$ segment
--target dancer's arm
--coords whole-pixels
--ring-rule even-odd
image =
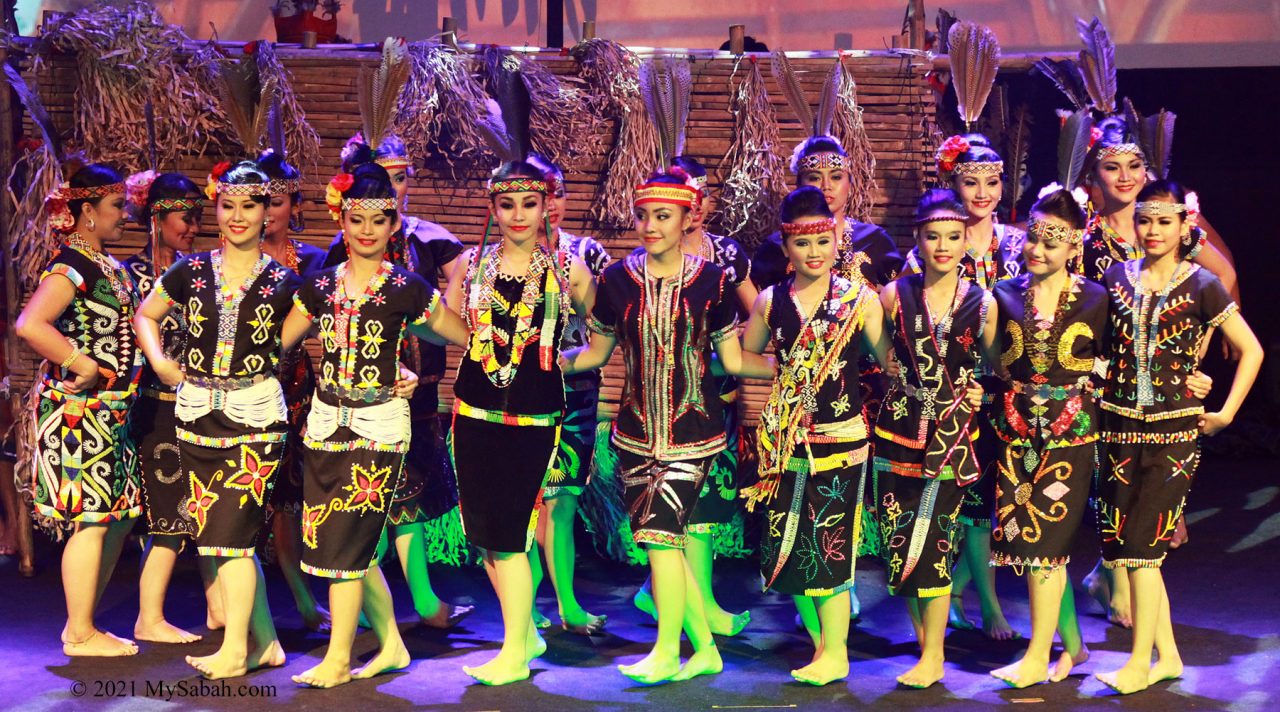
[[[589,344],[561,354],[560,359],[560,367],[565,376],[581,372],[599,369],[607,363],[617,343],[616,337],[607,335],[597,332],[592,332]]]
[[[134,317],[133,324],[136,338],[140,347],[157,377],[168,386],[176,386],[184,380],[185,376],[179,363],[167,357],[163,351],[160,324],[172,309],[174,305],[166,297],[166,293],[159,285],[145,299]]]
[[[74,394],[95,387],[99,377],[98,364],[94,359],[79,352],[78,346],[68,343],[68,339],[54,327],[54,323],[74,299],[76,288],[69,278],[60,274],[49,274],[44,278],[15,322],[15,334],[26,342],[36,353],[54,364],[69,364],[64,368],[77,376],[72,381],[63,381],[63,391]]]
[[[1207,435],[1216,434],[1232,422],[1254,382],[1260,369],[1263,359],[1263,350],[1256,336],[1242,316],[1237,312],[1228,317],[1220,326],[1223,335],[1241,355],[1236,369],[1231,388],[1222,409],[1216,412],[1203,414],[1200,418],[1200,430]]]

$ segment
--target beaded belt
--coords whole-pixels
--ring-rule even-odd
[[[274,378],[274,374],[266,373],[261,373],[250,377],[224,377],[189,375],[185,377],[184,382],[200,388],[216,391],[234,391],[250,387],[269,379]]]
[[[1011,381],[1009,388],[1011,392],[1032,397],[1037,397],[1060,401],[1068,399],[1082,394],[1089,385],[1090,378],[1086,375],[1079,378],[1074,384],[1038,384],[1019,381]]]
[[[394,385],[376,388],[372,387],[359,388],[338,386],[331,384],[322,384],[317,388],[318,393],[327,396],[334,401],[333,405],[342,405],[349,404],[357,407],[365,405],[387,402],[393,398],[395,389]]]
[[[453,414],[493,423],[517,426],[550,426],[557,425],[561,418],[561,412],[546,414],[529,415],[523,414],[509,414],[504,412],[484,409],[469,405],[455,397]]]
[[[168,391],[147,387],[140,389],[143,396],[167,402],[176,402],[176,393],[172,391]]]

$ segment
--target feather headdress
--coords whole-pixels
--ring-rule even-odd
[[[1075,110],[1095,109],[1107,116],[1117,112],[1116,96],[1117,90],[1115,56],[1115,48],[1104,25],[1097,17],[1087,23],[1077,17],[1076,24],[1078,33],[1084,45],[1076,60],[1059,60],[1041,59],[1035,63],[1034,69],[1050,80],[1068,99]]]
[[[493,98],[486,101],[486,114],[478,118],[476,127],[492,151],[501,162],[524,161],[531,149],[529,122],[531,106],[530,96],[517,68],[505,63],[497,67],[492,77]]]
[[[670,57],[654,57],[640,66],[639,77],[641,95],[658,137],[658,159],[662,167],[669,166],[675,158],[683,153],[686,140],[686,127],[690,107],[691,85],[691,70],[688,61]]]
[[[246,155],[256,154],[263,147],[269,115],[277,94],[277,78],[259,74],[256,56],[246,55],[237,60],[223,60],[219,65],[218,82],[220,105]]]
[[[1063,123],[1059,138],[1057,155],[1058,167],[1058,182],[1069,191],[1082,183],[1086,161],[1092,142],[1093,119],[1087,110],[1080,110],[1068,115]]]
[[[1162,108],[1156,114],[1143,118],[1127,97],[1123,100],[1127,124],[1136,135],[1149,169],[1157,179],[1164,179],[1168,177],[1171,164],[1171,154],[1176,114]]]
[[[362,68],[357,79],[357,90],[363,137],[368,145],[376,149],[388,134],[396,113],[399,98],[402,90],[409,78],[411,66],[405,39],[388,37],[383,44],[380,65],[375,69],[367,67]]]
[[[953,84],[956,92],[959,113],[968,131],[981,115],[997,76],[1000,53],[1000,46],[994,33],[989,27],[970,22],[959,22],[951,26],[948,37],[948,44]]]

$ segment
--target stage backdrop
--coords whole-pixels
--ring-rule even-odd
[[[966,0],[926,4],[930,28],[939,5],[963,19],[987,24],[995,30],[1007,52],[1047,52],[1079,48],[1072,18],[1102,17],[1118,46],[1118,61],[1122,68],[1159,67],[1280,66],[1280,3],[1270,0]],[[632,46],[715,48],[726,40],[728,24],[744,23],[749,34],[777,49],[877,49],[889,46],[889,38],[901,31],[906,0],[740,0],[730,3],[690,2],[686,0],[565,0],[565,39],[569,44],[578,38],[582,20],[596,20],[598,35]],[[355,42],[376,42],[391,34],[420,40],[438,32],[442,16],[457,18],[463,40],[485,43],[542,46],[546,41],[544,0],[343,0],[338,31]],[[209,38],[212,24],[223,39],[275,39],[269,9],[276,0],[156,0],[167,21],[183,26],[193,38]],[[84,6],[88,0],[17,0],[24,34],[31,34],[43,10],[66,10]]]

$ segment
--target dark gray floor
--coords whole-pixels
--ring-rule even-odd
[[[947,642],[947,676],[943,683],[923,692],[898,688],[893,677],[910,667],[915,650],[904,607],[884,594],[882,570],[867,564],[858,579],[865,612],[850,641],[854,672],[846,683],[814,688],[793,683],[786,671],[808,660],[808,641],[792,629],[794,610],[788,599],[755,593],[757,578],[750,562],[730,561],[718,564],[718,594],[728,608],[751,607],[755,621],[741,637],[721,642],[727,669],[716,677],[651,688],[637,687],[614,670],[615,663],[633,661],[646,651],[656,631],[628,601],[646,572],[583,558],[579,597],[592,609],[610,615],[606,634],[591,640],[554,631],[530,681],[498,689],[472,685],[460,666],[480,663],[496,650],[501,628],[496,601],[480,570],[435,569],[440,592],[456,599],[473,598],[482,610],[449,635],[413,626],[407,591],[397,570],[389,574],[414,662],[408,672],[323,691],[297,688],[288,678],[312,665],[323,652],[325,637],[299,632],[299,619],[277,574],[269,572],[272,604],[290,660],[285,668],[257,673],[224,687],[205,682],[204,697],[177,697],[173,702],[190,708],[245,709],[280,706],[322,709],[556,710],[845,709],[853,707],[974,709],[1016,703],[1043,703],[1049,709],[1264,710],[1280,708],[1280,571],[1275,554],[1280,532],[1280,488],[1276,461],[1226,462],[1208,457],[1191,496],[1191,544],[1172,555],[1166,567],[1177,636],[1187,668],[1184,678],[1127,698],[1117,698],[1087,674],[1121,665],[1127,654],[1128,633],[1107,624],[1083,593],[1077,594],[1093,659],[1067,682],[1019,691],[1006,690],[987,672],[1014,659],[1025,643],[992,643],[975,633],[951,632]],[[63,610],[55,547],[43,546],[39,577],[19,579],[11,562],[0,570],[0,707],[32,709],[159,709],[171,706],[147,691],[161,683],[199,687],[199,679],[182,661],[182,655],[216,650],[220,633],[190,647],[145,645],[136,658],[67,660],[57,645]],[[136,611],[138,555],[130,550],[122,562],[102,604],[101,625],[118,634],[129,634]],[[185,556],[172,588],[169,609],[174,623],[197,628],[203,623],[202,596],[193,562]],[[1024,585],[1004,571],[999,583],[1011,624],[1025,633],[1028,627]],[[1082,530],[1071,574],[1077,583],[1092,564],[1093,531]],[[241,685],[275,686],[264,700],[239,695]],[[362,655],[374,648],[373,636],[365,633],[356,642]],[[543,610],[555,612],[552,598],[542,597]],[[970,615],[977,617],[976,602],[970,593]]]

